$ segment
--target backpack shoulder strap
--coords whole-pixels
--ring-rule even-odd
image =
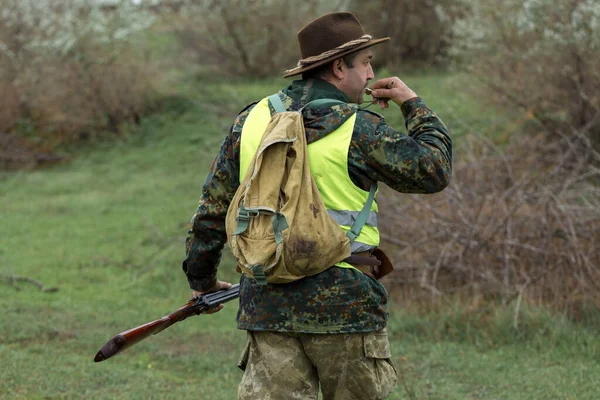
[[[324,98],[326,99],[317,99],[310,102],[306,104],[305,105],[300,111],[302,112],[304,109],[325,106],[331,106],[339,104],[347,104],[339,100],[332,99],[328,99]]]
[[[276,113],[286,112],[287,111],[278,93],[275,93],[275,94],[268,96],[268,98],[271,104],[274,108]]]
[[[359,235],[362,229],[368,218],[370,211],[377,189],[377,183],[373,183],[370,188],[369,194],[367,200],[359,214],[355,220],[350,230],[346,232],[346,233],[352,244]]]
[[[308,103],[298,111],[302,112],[304,109],[309,108],[325,106],[331,106],[341,104],[347,104],[342,101],[333,99],[317,99]],[[277,113],[283,112],[287,111],[278,93],[267,96],[271,104]]]

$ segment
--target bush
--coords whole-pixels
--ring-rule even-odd
[[[374,0],[368,1],[354,0],[349,3],[349,8],[359,19],[367,32],[375,37],[391,37],[389,48],[377,52],[377,56],[374,60],[376,66],[398,67],[403,66],[415,67],[430,66],[441,66],[445,64],[447,54],[452,37],[452,23],[464,12],[464,5],[458,0],[427,0],[423,1],[407,0]]]
[[[600,170],[591,166],[600,161],[600,155],[589,146],[585,152],[571,143],[587,140],[573,137],[582,135],[576,134],[557,140],[547,135],[513,137],[511,142],[501,149],[481,137],[471,136],[463,138],[460,161],[455,163],[452,184],[441,193],[429,196],[408,196],[387,192],[382,197],[382,244],[390,250],[397,268],[390,279],[406,295],[411,294],[416,298],[432,298],[436,302],[463,297],[476,304],[480,300],[501,300],[506,304],[513,302],[518,307],[524,301],[564,312],[575,318],[583,317],[586,311],[600,307],[600,250],[597,243],[600,233],[600,189],[597,184]]]
[[[330,3],[317,0],[304,1],[284,0],[277,1],[259,0],[235,0],[183,1],[175,13],[169,12],[174,7],[164,7],[163,14],[166,22],[176,37],[188,59],[216,74],[237,75],[252,77],[280,76],[287,69],[294,68],[300,56],[296,36],[298,31],[307,23],[321,14],[334,9]]]
[[[456,22],[453,31],[454,40],[451,54],[461,68],[465,68],[478,80],[484,83],[487,92],[480,93],[481,97],[513,109],[517,108],[529,113],[539,125],[556,137],[563,137],[577,131],[583,133],[596,144],[600,146],[600,9],[597,0],[510,0],[496,3],[487,2],[465,1],[471,7],[467,17]]]
[[[130,2],[124,2],[109,9],[100,8],[96,2],[81,0],[34,1],[0,0],[0,85],[3,95],[0,101],[0,135],[16,134],[28,140],[28,148],[53,149],[58,144],[92,136],[102,132],[117,132],[122,122],[135,121],[146,111],[155,95],[152,82],[156,80],[156,72],[148,62],[146,55],[136,44],[136,38],[152,24],[151,15],[133,7]]]

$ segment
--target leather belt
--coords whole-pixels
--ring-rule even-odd
[[[359,270],[364,274],[376,279],[377,270],[378,266],[364,265],[356,265],[352,264],[355,268]]]
[[[344,260],[363,273],[375,279],[379,276],[378,272],[381,261],[376,258],[375,256],[371,255],[371,251],[366,251],[364,252],[354,253],[349,257]]]

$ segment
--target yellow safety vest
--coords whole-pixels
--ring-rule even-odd
[[[348,173],[348,153],[356,119],[356,113],[334,131],[307,146],[310,171],[330,216],[336,221],[345,232],[349,230],[358,214],[365,204],[370,193],[358,187],[352,181]],[[271,119],[268,97],[257,103],[247,117],[242,129],[240,151],[240,173],[239,178],[241,182],[258,147],[264,132]],[[359,235],[352,244],[351,251],[355,253],[369,250],[378,246],[380,242],[380,236],[377,227],[377,203],[373,201],[368,218]],[[335,265],[340,267],[353,268],[349,263],[341,262]]]

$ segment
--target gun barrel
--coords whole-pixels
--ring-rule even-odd
[[[203,297],[208,308],[211,308],[239,297],[239,282],[238,284],[234,284],[231,288],[227,290],[223,290],[207,294],[203,296]]]

